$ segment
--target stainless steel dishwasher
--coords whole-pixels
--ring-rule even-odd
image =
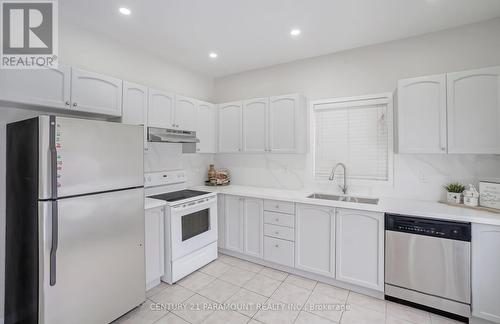
[[[463,317],[470,317],[471,290],[470,275],[471,227],[470,223],[457,222],[390,214],[385,215],[385,296],[421,305]]]

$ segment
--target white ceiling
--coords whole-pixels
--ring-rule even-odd
[[[494,0],[84,0],[64,0],[60,3],[60,14],[65,21],[73,23],[92,31],[105,34],[131,46],[143,49],[195,71],[211,76],[217,77],[244,71],[367,45],[374,44],[450,28],[500,16],[500,0]],[[124,6],[133,11],[129,17],[118,14],[118,8]],[[303,33],[293,40],[289,34],[291,28],[300,28]],[[207,57],[210,50],[219,53],[219,58],[214,60]]]

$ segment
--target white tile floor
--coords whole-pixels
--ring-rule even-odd
[[[249,262],[221,254],[218,259],[172,286],[163,283],[147,292],[147,300],[144,304],[120,318],[113,324],[151,324],[212,323],[231,324],[246,323],[257,324],[261,323],[272,324],[288,323],[311,324],[333,323],[386,324],[448,324],[459,323],[424,311],[377,299],[315,281],[265,267]],[[344,304],[350,309],[341,309]],[[231,306],[224,309],[221,305]]]

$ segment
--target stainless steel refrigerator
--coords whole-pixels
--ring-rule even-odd
[[[6,163],[6,231],[5,304],[5,323],[78,324],[93,324],[108,323],[145,301],[143,155],[143,127],[106,122],[49,116],[42,116],[7,125]]]

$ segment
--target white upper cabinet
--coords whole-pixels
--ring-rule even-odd
[[[243,204],[244,240],[244,253],[251,256],[259,258],[263,257],[263,199],[244,198]]]
[[[308,137],[308,123],[306,101],[304,97],[296,94],[265,98],[259,98],[238,102],[219,104],[219,153],[226,153],[245,152],[250,153],[306,153]]]
[[[149,89],[148,117],[148,126],[154,127],[165,128],[174,128],[174,104],[175,106],[174,94],[158,90]]]
[[[269,151],[279,153],[305,153],[307,142],[307,115],[306,102],[305,98],[297,94],[270,97],[269,102]]]
[[[175,128],[188,131],[196,131],[197,125],[197,117],[196,119],[198,101],[194,99],[178,95],[176,95],[174,115],[175,124]]]
[[[103,114],[111,116],[121,116],[122,112],[122,80],[112,77],[96,73],[75,68],[71,68],[71,94],[72,110],[98,114]]]
[[[500,323],[500,291],[498,288],[500,285],[500,277],[498,274],[500,267],[500,258],[498,257],[500,249],[500,227],[488,225],[472,224],[472,240],[471,244],[472,248],[472,314],[473,316],[497,323]]]
[[[242,136],[243,152],[268,152],[268,114],[269,98],[259,98],[257,99],[248,100],[243,102],[243,115],[242,119],[243,127],[242,126],[243,134]]]
[[[476,70],[466,71],[447,74],[448,114],[448,153],[454,153],[485,154],[500,154],[500,67],[491,67]]]
[[[447,149],[446,135],[446,75],[442,74],[401,80],[398,83],[397,127],[398,139],[398,153],[446,153]]]
[[[197,145],[197,153],[216,153],[216,106],[210,103],[198,101],[197,124],[197,136],[200,141]]]
[[[60,64],[57,69],[40,69],[28,70],[6,69],[0,70],[0,100],[23,105],[49,107],[65,109],[70,109],[70,90],[71,68]]]
[[[312,205],[296,204],[296,216],[295,259],[295,267],[299,269],[331,277],[335,275],[335,241],[334,237],[335,233],[334,208]]]
[[[122,122],[127,124],[140,125],[146,125],[147,115],[148,93],[147,87],[130,82],[124,81],[123,84],[123,97],[122,118]]]
[[[242,121],[242,102],[233,102],[219,105],[219,116],[218,120],[219,128],[218,153],[230,153],[241,152],[241,146],[242,129],[241,125]]]
[[[364,211],[341,209],[337,209],[336,218],[336,279],[342,281],[364,287],[380,291],[384,291],[384,214]]]

